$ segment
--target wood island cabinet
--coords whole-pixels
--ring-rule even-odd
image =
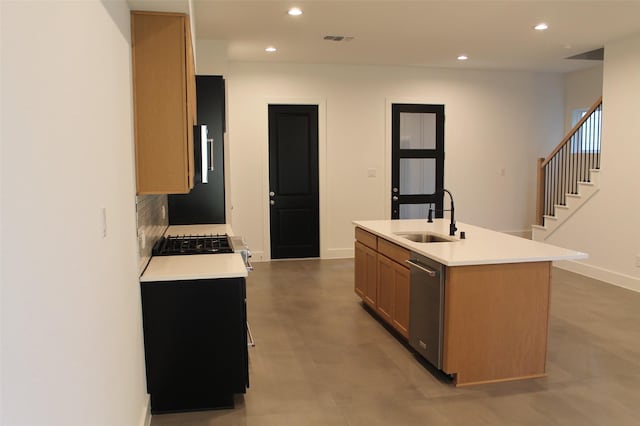
[[[526,263],[446,267],[443,325],[443,371],[455,377],[454,382],[457,386],[545,376],[550,283],[550,262]],[[410,251],[360,228],[356,228],[355,257],[355,291],[376,314],[405,338],[409,338],[410,275],[406,261],[410,256]]]
[[[377,273],[376,252],[371,248],[358,241],[355,246],[355,291],[363,300],[366,303],[373,308],[376,308],[377,298]]]
[[[131,11],[131,24],[135,152],[136,162],[136,181],[138,194],[165,194],[188,193],[194,185],[194,164],[193,127],[196,123],[195,71],[189,20],[186,14]]]
[[[408,339],[409,321],[409,285],[410,273],[406,263],[410,256],[410,251],[380,238],[378,240],[378,283],[379,305],[378,312],[401,334]],[[386,299],[384,305],[380,302],[384,293]],[[389,317],[384,317],[387,312]],[[384,307],[385,315],[382,311]]]
[[[392,324],[394,311],[394,289],[395,273],[394,262],[378,253],[377,258],[378,284],[377,304],[376,309],[378,313],[387,323]]]
[[[356,222],[356,292],[372,309],[372,313],[391,325],[399,333],[407,338],[411,349],[450,377],[457,387],[542,377],[546,376],[551,288],[551,261],[585,259],[588,254],[527,240],[467,224],[457,224],[466,231],[467,238],[431,244],[416,242],[407,235],[447,235],[450,224],[448,220],[436,219],[432,223],[422,220],[381,220]],[[366,299],[365,289],[371,288],[374,275],[377,294],[374,305]],[[374,253],[377,265],[375,275],[366,271],[364,259],[370,259]],[[411,267],[406,263],[413,251],[413,258]],[[363,247],[367,249],[368,257],[363,256]]]
[[[545,376],[549,314],[551,262],[541,262],[448,267],[445,289],[443,371],[455,375],[455,384],[459,386]]]
[[[408,338],[409,334],[409,315],[410,293],[410,271],[408,268],[400,267],[394,264],[395,279],[394,283],[395,287],[394,298],[394,304],[395,310],[393,316],[393,325],[404,337]]]
[[[409,270],[405,263],[409,256],[409,251],[356,227],[355,258],[355,292],[362,298],[364,302],[378,313],[382,319],[394,328],[404,337],[408,339],[409,321]]]

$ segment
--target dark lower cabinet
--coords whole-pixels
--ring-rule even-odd
[[[249,385],[246,316],[246,289],[245,278],[223,278],[208,280],[191,280],[141,283],[144,339],[147,380],[147,389],[151,396],[151,413],[201,410],[233,407],[234,394],[245,393]]]

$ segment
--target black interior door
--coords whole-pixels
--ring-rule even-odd
[[[391,219],[415,219],[427,217],[429,206],[433,205],[435,212],[435,217],[443,217],[444,159],[444,105],[408,104],[392,104],[392,158]]]
[[[319,188],[318,165],[318,105],[269,105],[269,184],[271,259],[319,257]]]

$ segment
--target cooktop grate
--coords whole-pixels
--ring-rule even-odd
[[[209,235],[186,235],[163,237],[155,244],[151,254],[156,256],[177,255],[206,254],[233,253],[233,251],[227,234]]]

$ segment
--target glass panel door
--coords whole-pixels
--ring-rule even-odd
[[[391,215],[392,219],[426,218],[429,206],[433,204],[436,211],[435,217],[442,217],[442,198],[444,162],[444,105],[400,104],[392,104],[392,210]]]

